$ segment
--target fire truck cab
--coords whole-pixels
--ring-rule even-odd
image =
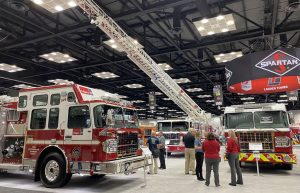
[[[286,108],[284,104],[278,104],[266,103],[264,104],[238,105],[225,108],[225,115],[224,119],[225,127],[225,136],[228,136],[228,130],[230,129],[236,132],[239,142],[241,152],[239,158],[240,161],[245,163],[250,162],[255,162],[257,158],[259,163],[263,163],[276,165],[278,164],[282,165],[287,169],[292,169],[293,164],[296,164],[296,157],[293,151],[291,136],[291,130],[289,127],[289,120]]]
[[[83,174],[98,175],[122,173],[128,173],[139,168],[144,167],[145,158],[142,154],[139,143],[140,131],[138,128],[138,119],[137,114],[131,103],[121,100],[115,95],[102,90],[98,90],[74,84],[70,85],[60,85],[26,89],[20,90],[18,102],[11,103],[1,106],[1,118],[0,147],[1,151],[0,162],[0,171],[6,171],[13,170],[28,171],[33,173],[36,181],[41,180],[44,186],[52,188],[60,187],[66,184],[71,178],[72,174]]]
[[[185,149],[183,141],[183,136],[187,133],[189,128],[195,128],[196,130],[200,130],[200,123],[198,122],[194,122],[189,119],[172,119],[168,120],[163,120],[157,121],[157,130],[158,132],[162,131],[164,136],[166,140],[167,152],[169,156],[173,153],[183,153]]]

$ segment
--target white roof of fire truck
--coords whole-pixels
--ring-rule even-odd
[[[255,104],[239,105],[235,105],[227,107],[225,107],[225,109],[224,113],[232,113],[247,112],[264,111],[286,111],[286,107],[284,104],[270,103],[262,103],[260,104]]]
[[[45,86],[33,88],[21,89],[19,95],[21,96],[25,95],[30,96],[40,94],[50,94],[48,95],[59,93],[66,96],[68,92],[74,92],[74,93],[76,97],[76,102],[81,103],[91,103],[96,102],[109,104],[114,105],[121,106],[129,108],[133,108],[132,103],[132,102],[121,99],[117,94],[110,93],[100,89],[96,89],[76,84],[65,84],[63,85],[59,85]]]

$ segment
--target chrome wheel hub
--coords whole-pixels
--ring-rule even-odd
[[[52,182],[56,180],[59,174],[60,169],[59,166],[58,162],[54,160],[50,160],[46,165],[45,170],[45,177],[46,177],[48,181]]]

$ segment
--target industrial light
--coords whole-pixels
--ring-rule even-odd
[[[104,41],[102,42],[105,44],[119,52],[124,52],[124,50],[119,46],[117,44],[115,41],[116,40],[111,39],[110,40]]]
[[[166,113],[161,112],[159,113],[156,114],[158,115],[164,115]]]
[[[178,110],[170,109],[167,111],[172,112],[176,112]]]
[[[169,64],[165,63],[158,63],[158,64],[160,67],[161,68],[165,71],[172,70],[173,69]]]
[[[214,100],[206,100],[207,104],[208,103],[216,102]]]
[[[31,88],[35,88],[35,87],[28,85],[24,84],[21,84],[17,85],[12,86],[15,88],[24,89]]]
[[[134,89],[139,88],[143,88],[144,86],[140,84],[128,84],[123,86]]]
[[[140,100],[135,100],[131,102],[135,103],[144,103],[146,101]]]
[[[72,84],[75,82],[71,81],[62,79],[56,79],[52,80],[48,80],[48,82],[58,85]]]
[[[188,88],[190,89],[186,89],[186,91],[191,92],[199,92],[204,90],[201,88]]]
[[[255,104],[255,102],[245,102],[242,104]]]
[[[244,97],[240,99],[244,101],[249,100],[254,100],[254,97]]]
[[[142,113],[137,115],[141,116],[145,116],[147,114]]]
[[[198,98],[206,98],[213,97],[211,95],[198,95]]]
[[[166,101],[170,101],[172,99],[168,98],[161,98]]]
[[[287,95],[281,95],[278,97],[283,98],[287,98]]]
[[[158,109],[168,109],[168,107],[158,107]]]
[[[139,109],[135,109],[138,111],[145,111],[147,109],[141,108]]]
[[[78,6],[77,5],[75,0],[42,0],[30,0],[34,3],[44,8],[50,12],[54,13],[58,12],[74,7]]]
[[[92,74],[92,75],[102,79],[110,79],[119,77],[119,76],[113,73],[109,72],[99,72],[101,73],[96,73]]]
[[[201,20],[193,22],[196,27],[201,35],[202,36],[207,36],[216,34],[221,33],[223,33],[236,30],[236,28],[233,16],[232,14],[228,14],[224,15],[220,15],[216,17],[210,18],[205,18]]]
[[[15,65],[12,65],[4,63],[0,63],[0,71],[4,71],[12,73],[21,71],[26,70]]]
[[[187,78],[181,78],[177,79],[172,79],[177,83],[179,84],[186,83],[192,82]]]
[[[50,52],[52,53],[43,54],[38,57],[40,57],[53,62],[59,63],[63,63],[72,62],[76,60],[78,60],[74,58],[67,54],[60,52]]]
[[[280,103],[284,102],[288,102],[288,100],[284,99],[286,100],[278,100],[276,101]]]
[[[239,57],[243,56],[243,53],[240,51],[235,51],[237,52],[223,53],[216,55],[214,55],[214,57],[218,63],[227,62],[228,62]]]

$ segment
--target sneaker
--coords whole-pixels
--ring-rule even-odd
[[[216,187],[219,187],[220,185],[221,184],[217,184]]]
[[[230,183],[228,184],[231,186],[236,186],[236,184]]]
[[[209,184],[205,183],[206,186],[209,186]]]
[[[197,180],[201,181],[205,181],[205,179],[204,178],[200,178]]]
[[[189,173],[185,173],[185,175],[189,175]]]
[[[236,182],[238,183],[235,184],[243,185],[243,183]]]

